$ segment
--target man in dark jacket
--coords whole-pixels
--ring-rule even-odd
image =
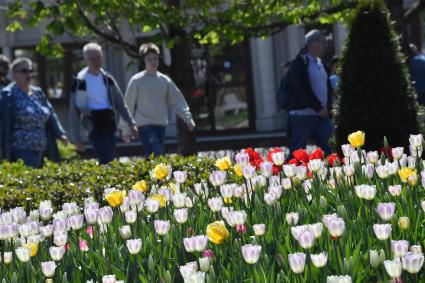
[[[291,147],[291,153],[300,148],[305,148],[309,140],[313,138],[326,154],[330,154],[331,150],[328,143],[330,136],[332,135],[333,129],[329,116],[332,100],[332,90],[329,79],[329,73],[320,58],[325,53],[325,37],[317,30],[312,30],[305,36],[305,46],[291,64],[288,73],[288,88],[289,112],[292,130]]]
[[[326,154],[330,154],[331,150],[328,142],[333,130],[329,114],[331,108],[332,98],[332,90],[329,79],[329,73],[320,58],[325,53],[325,37],[317,30],[312,30],[305,36],[305,46],[303,49],[293,61],[288,72],[288,105],[292,130],[291,149],[291,153],[300,148],[305,148],[309,140],[313,138]]]

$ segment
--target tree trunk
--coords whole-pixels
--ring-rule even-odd
[[[191,94],[193,90],[194,82],[193,73],[190,61],[190,39],[186,37],[185,40],[182,40],[175,44],[171,50],[172,59],[172,63],[170,67],[170,71],[173,76],[172,78],[175,82],[182,92],[191,110],[193,109],[192,97]],[[185,156],[194,154],[197,152],[196,145],[196,136],[195,131],[189,131],[186,124],[181,119],[177,117],[177,152],[180,154]],[[183,31],[170,30],[170,34],[178,32],[185,32]]]

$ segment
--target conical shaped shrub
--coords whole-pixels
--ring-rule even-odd
[[[380,1],[366,1],[359,6],[350,25],[348,38],[342,55],[340,70],[341,79],[339,89],[340,96],[337,101],[335,118],[336,130],[336,143],[339,150],[341,144],[347,143],[347,135],[360,129],[366,133],[366,139],[365,148],[369,150],[377,150],[383,146],[383,136],[387,137],[390,146],[407,146],[409,135],[418,132],[417,112],[414,92],[408,78],[407,67],[405,63],[405,58],[401,52],[399,39],[394,30],[389,18],[389,13],[385,5]]]

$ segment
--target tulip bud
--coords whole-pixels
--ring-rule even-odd
[[[369,253],[369,257],[371,266],[375,268],[379,266],[380,262],[380,259],[377,251],[375,250],[370,250]]]
[[[237,232],[242,234],[246,233],[246,226],[244,224],[238,225],[240,224],[236,225],[236,230]]]
[[[42,262],[41,265],[42,271],[45,277],[50,278],[54,276],[56,267],[56,263],[54,261],[51,261],[47,262]]]
[[[288,254],[288,260],[290,267],[293,272],[297,274],[305,272],[304,271],[306,259],[306,254],[302,253],[295,253],[293,254]]]
[[[185,204],[187,208],[192,208],[193,206],[193,202],[191,198],[187,197],[186,198],[186,203]]]
[[[59,247],[55,247],[53,246],[49,248],[49,253],[51,257],[54,261],[60,261],[62,259],[65,252],[65,250],[64,246]]]
[[[154,226],[155,230],[158,235],[163,235],[167,234],[170,228],[170,222],[169,220],[165,221],[161,220],[155,220],[154,222]]]
[[[133,240],[128,240],[126,241],[126,245],[130,254],[134,254],[132,255],[139,253],[141,249],[142,243],[141,239],[135,239]]]
[[[397,258],[393,260],[388,260],[384,261],[384,266],[387,273],[391,278],[396,279],[400,277],[402,272],[402,266],[399,258]]]
[[[207,257],[211,259],[214,255],[213,251],[211,250],[204,250],[206,251],[202,252],[202,257]]]
[[[137,218],[137,212],[132,210],[128,210],[130,211],[125,212],[125,219],[126,223],[131,224],[136,222]]]
[[[261,253],[261,246],[259,245],[255,245],[247,244],[241,247],[242,254],[244,258],[246,263],[250,264],[254,264],[257,263],[260,257]]]
[[[379,240],[383,241],[388,239],[392,230],[392,228],[391,224],[374,224],[373,227],[374,232],[376,236]]]
[[[199,266],[201,271],[204,272],[208,272],[210,268],[210,258],[208,257],[202,257],[200,258],[199,259]]]
[[[121,237],[125,240],[128,240],[131,236],[131,230],[130,226],[126,225],[119,228],[119,233]]]
[[[419,272],[421,269],[423,265],[424,259],[424,255],[421,253],[407,253],[402,259],[402,266],[407,272],[411,274],[415,274]]]
[[[323,252],[319,254],[311,254],[310,257],[312,262],[315,267],[320,268],[324,267],[326,265],[328,258],[328,256],[326,252]]]
[[[117,282],[116,277],[116,275],[106,275],[102,277],[102,283],[115,283]]]
[[[400,258],[404,256],[408,251],[409,246],[409,242],[406,240],[392,240],[391,243],[391,249],[395,256]]]
[[[398,223],[398,224],[400,228],[400,229],[405,231],[409,229],[410,225],[410,219],[407,217],[400,217]]]
[[[340,204],[337,208],[337,214],[341,217],[346,219],[347,217],[348,219],[347,212],[345,206],[341,205]]]
[[[299,218],[299,213],[295,212],[290,212],[292,213],[287,213],[286,215],[286,219],[287,223],[291,226],[294,226],[298,224]]]
[[[289,178],[285,178],[283,179],[282,180],[282,185],[283,189],[288,190],[290,190],[292,187],[291,179]]]
[[[321,208],[325,209],[327,204],[327,201],[324,196],[320,196],[320,204]]]
[[[4,252],[4,263],[6,264],[10,264],[12,261],[13,257],[13,253],[11,252]]]
[[[420,245],[412,245],[410,248],[410,252],[414,253],[418,253],[418,254],[422,253],[422,249]]]
[[[379,259],[381,264],[386,260],[386,255],[384,250],[382,249],[381,248],[379,255]]]
[[[15,250],[15,252],[18,258],[21,262],[28,262],[30,259],[30,250],[28,248],[24,247],[20,247]]]
[[[344,262],[343,265],[344,269],[344,273],[351,273],[353,269],[353,258],[351,257],[347,258],[344,258]]]
[[[173,203],[176,208],[181,208],[185,207],[186,201],[186,193],[177,193],[173,195],[172,198]]]
[[[154,269],[155,271],[155,264],[152,256],[150,253],[148,261],[148,268],[150,272],[151,270],[151,273]]]
[[[254,224],[253,227],[254,233],[257,237],[258,236],[264,235],[265,231],[265,224]]]
[[[182,224],[186,222],[188,218],[188,210],[187,208],[183,208],[181,209],[175,209],[173,213],[174,218],[175,218],[177,223]]]
[[[336,188],[336,182],[334,178],[330,178],[328,181],[329,188],[333,190]]]
[[[407,181],[408,183],[408,185],[413,186],[415,186],[418,182],[418,176],[416,175],[411,175],[413,176],[409,176]]]

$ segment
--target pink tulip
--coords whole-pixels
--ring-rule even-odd
[[[79,240],[79,247],[81,251],[88,251],[89,249],[87,242],[84,240]]]

